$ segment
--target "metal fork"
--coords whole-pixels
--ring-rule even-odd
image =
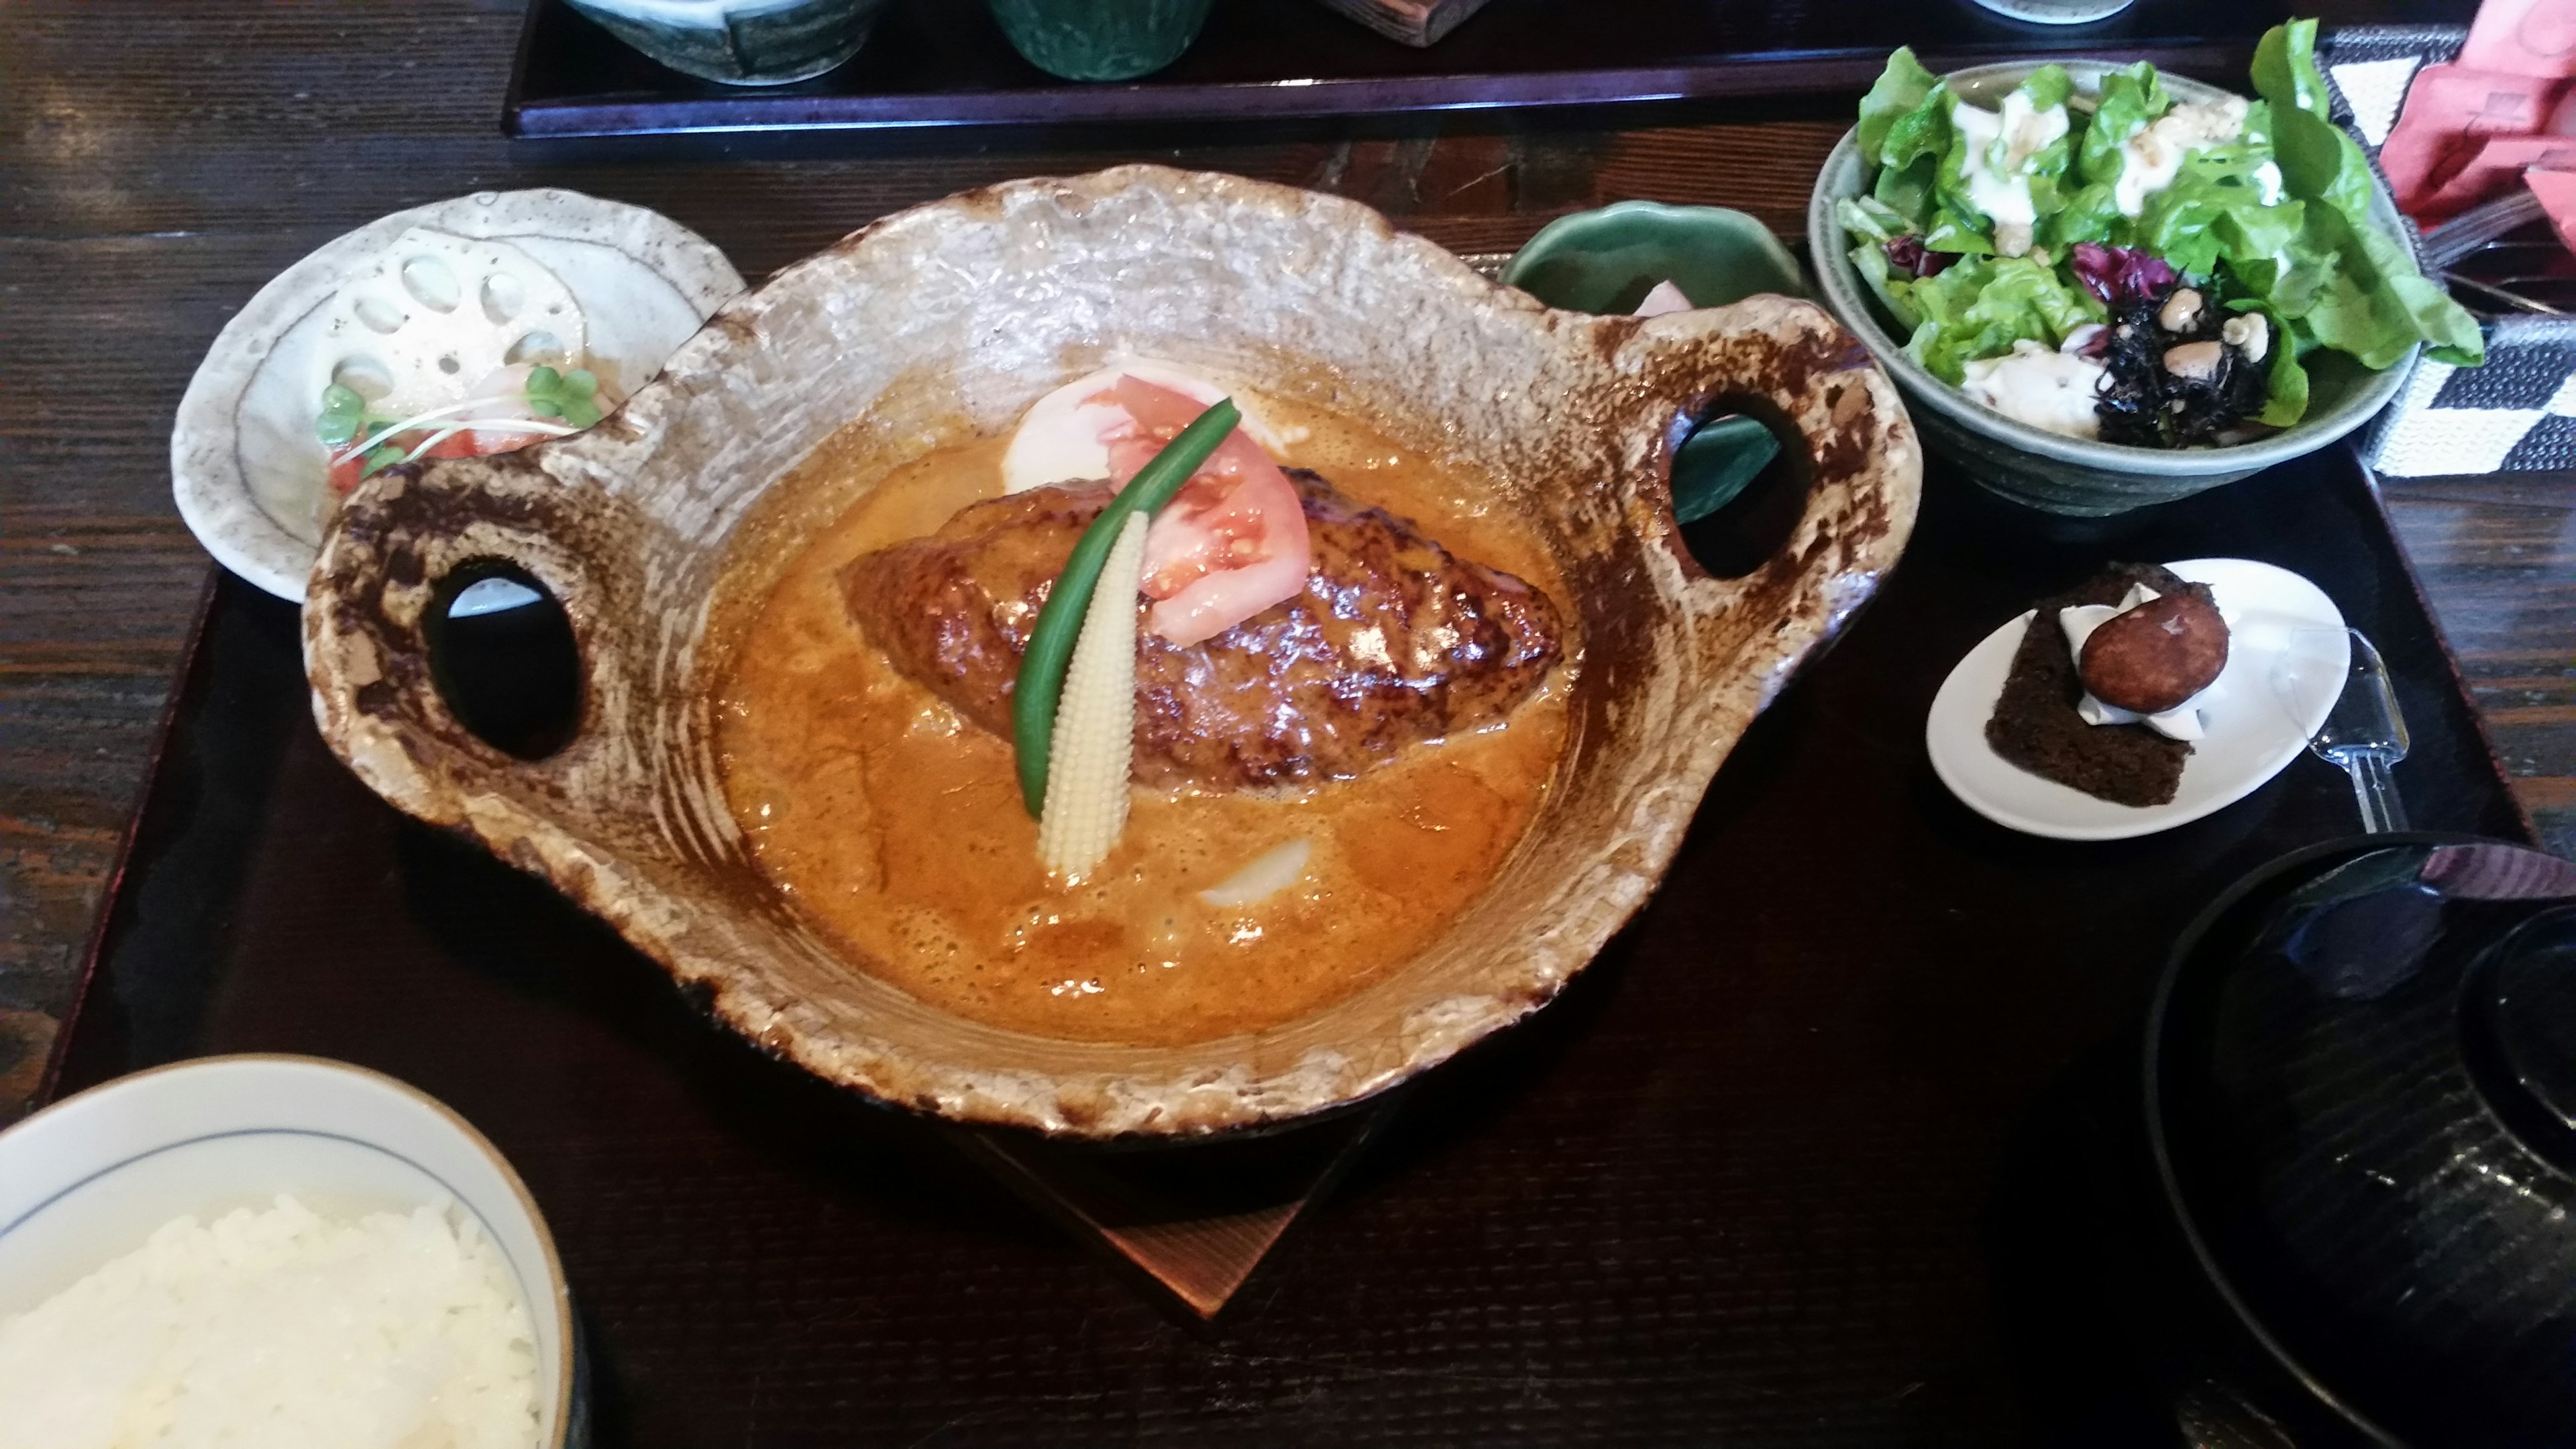
[[[2345,770],[2351,779],[2363,829],[2368,833],[2399,832],[2409,828],[2405,809],[2392,780],[2391,767],[2406,758],[2411,740],[2382,658],[2369,639],[2358,629],[2350,629],[2350,667],[2344,688],[2322,729],[2311,739],[2310,751]]]

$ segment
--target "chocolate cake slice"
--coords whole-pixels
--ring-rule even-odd
[[[2192,746],[2157,733],[2143,724],[2091,725],[2076,711],[2085,689],[2057,616],[2063,608],[2085,605],[2115,606],[2139,583],[2161,595],[2208,591],[2154,565],[2121,563],[2073,590],[2038,601],[1985,732],[1995,753],[2020,768],[2111,802],[2143,808],[2172,801]]]

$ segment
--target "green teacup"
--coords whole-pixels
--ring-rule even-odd
[[[1213,0],[990,0],[992,13],[1008,39],[1024,58],[1051,74],[1077,81],[1131,80],[1157,71],[1177,60],[1197,38]]]
[[[1658,282],[1671,281],[1695,307],[1722,306],[1762,292],[1804,297],[1808,285],[1796,258],[1756,217],[1727,208],[1671,206],[1647,201],[1627,201],[1559,218],[1537,233],[1508,263],[1500,278],[1554,307],[1600,314],[1629,314]],[[1760,421],[1735,415],[1710,421],[1695,432],[1675,454],[1671,478],[1677,521],[1691,523],[1732,501],[1778,453],[1778,442]]]

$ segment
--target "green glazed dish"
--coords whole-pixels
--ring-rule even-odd
[[[1178,59],[1197,38],[1213,0],[989,0],[995,20],[1020,55],[1041,69],[1065,79],[1090,82],[1132,80],[1162,69]]]
[[[2412,369],[2414,353],[2377,373],[2344,356],[2321,350],[2301,359],[2309,370],[2310,406],[2301,421],[2267,437],[2233,446],[2172,449],[2134,447],[2069,437],[2024,424],[1972,400],[1916,362],[1879,310],[1852,262],[1836,210],[1839,200],[1861,194],[1867,180],[1855,133],[1848,133],[1827,159],[1810,200],[1808,226],[1822,299],[1899,386],[1928,450],[1996,494],[2044,512],[2098,518],[2175,500],[2240,479],[2336,441],[2368,421],[2399,393]],[[1961,70],[1947,77],[1954,92],[1981,105],[1995,105],[2037,66],[2010,62]],[[2416,239],[2375,174],[2369,215],[2384,232],[2411,248]],[[2229,92],[2166,72],[2162,83],[2178,101],[2209,102]],[[2111,63],[2075,59],[2062,62],[2080,91],[2092,92]]]
[[[1656,282],[1671,280],[1696,307],[1724,306],[1762,292],[1805,297],[1809,289],[1797,259],[1761,221],[1743,212],[1722,208],[1627,201],[1559,218],[1540,231],[1506,266],[1500,278],[1552,307],[1610,316],[1631,313]],[[1759,420],[1735,415],[1699,427],[1674,455],[1672,485],[1677,522],[1692,523],[1733,501],[1777,454],[1778,442]]]
[[[1667,205],[1649,201],[1625,201],[1559,218],[1542,229],[1507,264],[1500,279],[1555,307],[1598,314],[1631,313],[1657,280],[1670,280],[1699,308],[1722,306],[1761,292],[1807,296],[1807,282],[1796,258],[1760,220],[1728,208]]]

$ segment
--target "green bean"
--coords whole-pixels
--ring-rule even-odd
[[[1025,808],[1033,818],[1042,814],[1056,714],[1067,669],[1082,621],[1106,560],[1128,515],[1141,512],[1149,517],[1160,510],[1216,450],[1241,419],[1229,397],[1212,405],[1159,452],[1085,530],[1048,595],[1033,629],[1016,678],[1012,700],[1015,752]]]

